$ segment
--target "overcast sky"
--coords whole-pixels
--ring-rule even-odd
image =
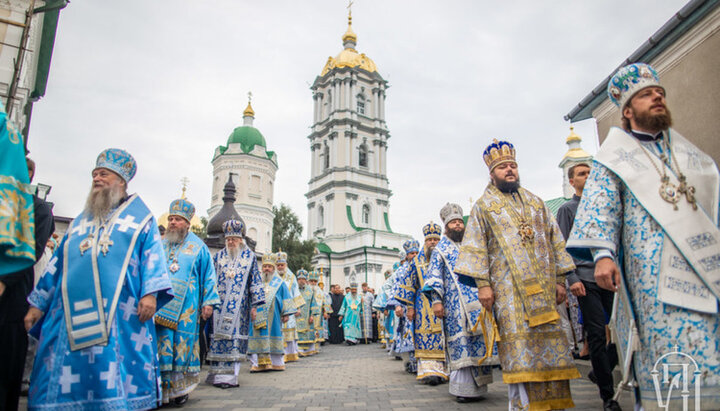
[[[241,122],[248,91],[252,91],[255,123],[280,161],[275,186],[275,204],[286,203],[307,223],[306,193],[310,172],[309,128],[311,124],[313,103],[309,87],[329,58],[342,51],[341,36],[346,31],[347,1],[194,1],[100,0],[71,2],[61,13],[46,96],[34,106],[29,139],[30,154],[38,163],[35,181],[51,185],[55,215],[74,217],[81,210],[91,182],[90,174],[97,154],[108,146],[126,149],[138,160],[138,173],[130,184],[159,216],[180,193],[182,176],[190,179],[188,197],[205,216],[210,203],[213,152]],[[420,227],[431,219],[439,222],[438,210],[447,202],[458,202],[468,213],[471,199],[478,199],[489,179],[481,152],[494,138],[511,140],[517,149],[522,185],[545,199],[561,196],[561,171],[557,166],[567,148],[568,123],[562,118],[570,109],[686,3],[678,0],[528,1],[416,1],[356,0],[353,6],[353,27],[358,37],[357,50],[372,58],[391,87],[387,92],[386,117],[391,136],[388,151],[388,174],[391,191],[390,223],[394,231],[421,237]],[[575,125],[586,150],[594,154],[598,143],[593,120]]]

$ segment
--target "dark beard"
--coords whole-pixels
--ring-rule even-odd
[[[464,234],[465,231],[463,227],[463,229],[458,231],[454,230],[447,230],[446,235],[451,241],[458,243],[462,241]]]
[[[171,244],[179,244],[184,240],[188,233],[188,228],[182,228],[172,229],[168,228],[166,232],[165,239]]]
[[[499,180],[499,178],[495,185],[501,192],[506,193],[510,193],[517,192],[520,186],[520,182],[519,178],[518,180],[514,182],[510,182],[503,180]]]
[[[102,218],[108,215],[121,201],[125,196],[125,191],[122,185],[118,185],[120,184],[102,188],[97,191],[93,191],[92,188],[87,198],[85,208],[85,212],[94,218]]]
[[[434,250],[435,246],[429,247],[430,246],[426,247],[425,248],[425,260],[428,261],[430,260],[430,256],[432,255],[432,251]]]
[[[648,112],[642,113],[635,113],[635,122],[638,127],[645,130],[655,130],[659,131],[669,129],[672,125],[672,120],[670,112],[666,109],[666,114],[661,114],[653,115]]]

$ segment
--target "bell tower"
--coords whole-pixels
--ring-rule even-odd
[[[311,153],[311,177],[307,194],[308,206],[308,237],[321,239],[330,236],[354,233],[358,227],[389,231],[388,210],[391,193],[387,176],[387,143],[390,136],[385,120],[385,100],[388,84],[379,73],[375,64],[368,56],[356,50],[357,36],[352,29],[352,15],[349,13],[347,30],[342,37],[343,50],[335,57],[329,57],[321,73],[311,87],[314,105],[312,131],[309,136]]]
[[[385,119],[385,100],[388,83],[380,74],[374,61],[365,54],[356,50],[358,38],[352,28],[352,15],[349,11],[346,31],[342,37],[342,50],[334,57],[329,57],[324,67],[311,86],[314,108],[310,135],[311,175],[306,195],[308,211],[308,237],[317,241],[317,252],[313,258],[314,268],[322,270],[328,277],[326,283],[349,284],[351,277],[376,287],[384,281],[383,272],[398,260],[399,249],[408,236],[392,232],[389,220],[389,200],[392,194],[387,176],[387,149],[390,136]]]

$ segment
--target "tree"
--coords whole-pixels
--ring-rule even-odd
[[[204,216],[200,217],[201,226],[192,226],[191,229],[195,235],[196,234],[199,237],[204,240],[207,236],[207,232],[208,218]]]
[[[302,230],[303,228],[297,215],[293,212],[291,208],[282,202],[279,208],[273,205],[273,212],[275,216],[273,222],[272,245],[272,251],[277,253],[280,249],[288,254],[288,266],[294,273],[301,268],[311,271],[311,260],[315,250],[316,244],[314,240],[301,240]]]

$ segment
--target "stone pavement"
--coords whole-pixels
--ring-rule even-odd
[[[353,346],[337,345],[324,345],[320,354],[288,364],[284,372],[249,373],[249,363],[244,363],[239,376],[240,387],[225,390],[203,383],[192,393],[184,409],[195,410],[245,410],[249,409],[278,410],[322,410],[359,409],[408,411],[413,410],[507,410],[507,386],[503,384],[500,372],[496,369],[494,381],[483,401],[459,405],[448,392],[448,384],[432,387],[417,383],[414,378],[403,370],[402,362],[393,359],[377,344]],[[570,382],[577,410],[602,410],[602,405],[596,387],[588,380],[584,378]],[[631,397],[627,392],[621,396],[621,406],[626,410],[633,410]]]

